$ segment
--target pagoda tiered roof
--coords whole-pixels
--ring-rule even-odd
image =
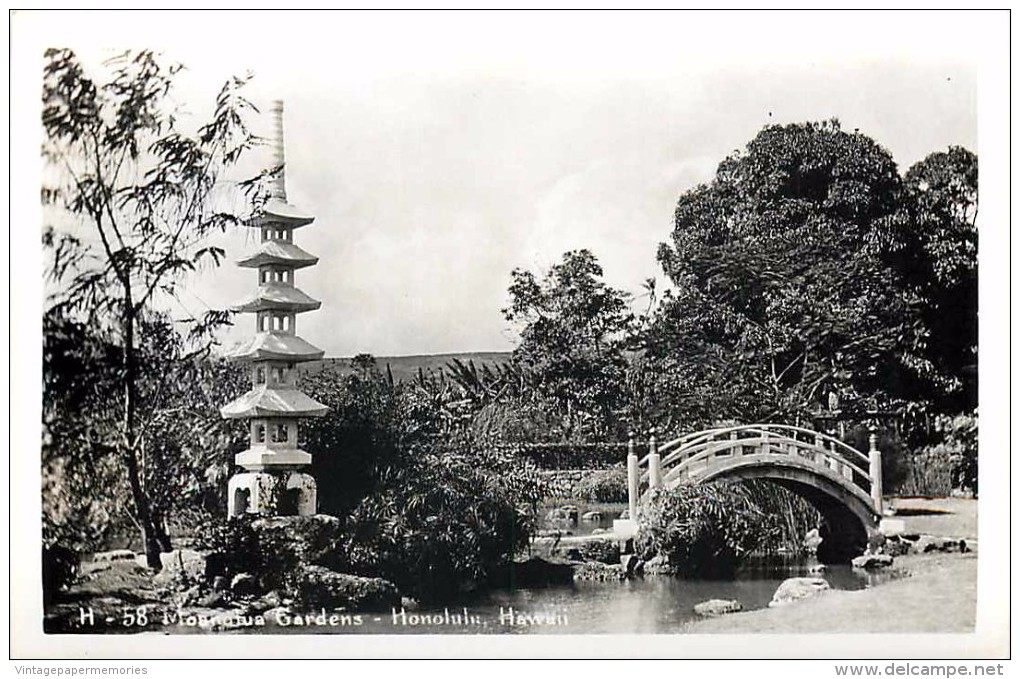
[[[256,251],[237,261],[238,266],[249,268],[255,268],[267,265],[276,265],[296,269],[314,265],[318,262],[318,257],[312,255],[294,244],[275,240],[269,240],[261,243]]]
[[[298,362],[318,360],[323,357],[324,351],[295,335],[289,335],[266,332],[259,332],[252,337],[239,343],[226,353],[226,359],[237,361],[277,360]]]
[[[266,204],[260,212],[248,224],[253,227],[272,226],[286,228],[297,228],[309,224],[314,221],[315,217],[306,213],[289,203],[283,198],[273,197]]]
[[[272,310],[278,310],[300,312],[314,310],[321,306],[321,302],[312,298],[299,289],[288,283],[273,281],[269,281],[261,284],[253,294],[232,308],[236,312],[254,312]]]
[[[221,416],[226,419],[266,417],[316,417],[324,415],[328,411],[327,407],[296,389],[274,388],[264,384],[256,387],[220,409]]]

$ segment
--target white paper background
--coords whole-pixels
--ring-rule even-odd
[[[264,13],[260,12],[104,13],[16,13],[11,19],[11,444],[12,653],[14,657],[494,657],[779,657],[985,657],[1004,654],[1008,637],[1009,539],[1008,337],[1009,207],[1009,15],[1000,13],[863,12],[601,13]],[[454,82],[499,76],[552,91],[581,92],[602,82],[635,82],[636,91],[651,92],[680,72],[697,72],[699,88],[738,74],[759,73],[763,82],[793,82],[805,73],[831,72],[834,93],[861,91],[854,75],[895,72],[897,63],[916,72],[947,67],[977,74],[977,145],[951,140],[977,151],[981,163],[980,332],[981,487],[978,630],[976,635],[821,635],[809,637],[643,636],[538,637],[192,636],[83,637],[42,635],[39,577],[39,422],[41,270],[38,194],[40,128],[38,121],[43,48],[68,45],[87,55],[131,47],[155,47],[190,66],[190,84],[206,98],[227,76],[253,69],[265,97],[308,98],[333,81],[344,92],[372,92],[373,84],[387,78]],[[501,349],[510,341],[501,329],[473,332],[459,322],[433,328],[430,343],[403,346],[388,338],[414,336],[414,327],[398,327],[381,299],[366,293],[372,278],[343,290],[344,280],[322,280],[315,292],[325,303],[320,318],[342,317],[366,334],[349,336],[349,344],[325,347],[329,355]],[[540,266],[573,244],[542,233],[570,216],[548,193],[548,225],[539,220],[505,228],[493,242],[464,242],[462,232],[424,234],[417,260],[453,251],[456,257],[516,247],[523,266]],[[891,78],[881,107],[911,124],[875,123],[896,137],[875,139],[890,148],[902,171],[929,152],[945,149],[909,129],[929,129],[942,112]],[[649,247],[644,241],[627,242],[627,230],[595,229],[611,282],[626,288],[642,266],[651,275],[654,262],[624,256]],[[475,309],[451,302],[440,283],[434,296],[422,288],[407,303],[430,318],[444,314],[471,319]],[[852,129],[845,110],[825,115],[824,97],[794,90],[777,97],[777,122],[801,112],[807,100],[820,117],[838,116]],[[291,194],[321,200],[331,186],[317,187],[315,168],[300,170],[301,150],[288,151]],[[335,234],[320,229],[319,251],[341,275],[352,254],[335,244],[358,235],[334,224]],[[671,201],[700,176],[709,179],[721,155],[676,168]],[[493,281],[467,270],[455,288],[505,289],[509,268],[488,262]],[[733,149],[744,145],[768,119],[748,120],[746,130],[724,140]],[[303,333],[313,342],[333,335],[325,321]],[[423,265],[404,256],[388,263],[394,270]],[[712,129],[703,111],[693,111],[690,124]],[[671,215],[671,204],[657,227],[665,240]],[[881,95],[880,83],[868,82],[868,97]],[[413,119],[418,110],[396,110],[392,116]],[[598,183],[598,167],[580,180]],[[344,155],[315,161],[343,165]],[[385,158],[400,173],[400,156]],[[321,216],[319,206],[295,200]],[[397,281],[420,289],[420,280]],[[709,101],[704,91],[689,94]]]

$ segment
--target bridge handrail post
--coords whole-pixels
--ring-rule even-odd
[[[874,508],[879,517],[883,515],[883,489],[882,456],[877,444],[877,434],[873,428],[869,436],[869,475],[871,478],[871,497]]]
[[[662,478],[661,469],[661,457],[658,451],[656,436],[656,430],[653,426],[649,431],[649,488],[654,489],[661,487]]]

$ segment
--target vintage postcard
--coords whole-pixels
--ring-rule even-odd
[[[65,12],[12,13],[12,362],[12,659],[568,657],[1003,659],[1009,654],[1008,312],[1008,12]],[[939,673],[936,664],[900,673]]]

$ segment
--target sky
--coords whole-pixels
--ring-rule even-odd
[[[317,218],[296,232],[295,243],[321,258],[318,266],[296,272],[296,285],[323,302],[322,309],[298,316],[298,333],[334,357],[366,352],[381,356],[512,349],[517,336],[502,317],[512,268],[546,271],[566,250],[588,248],[600,259],[608,283],[633,294],[635,308],[644,308],[641,283],[651,276],[666,284],[654,257],[658,245],[668,239],[678,195],[712,178],[717,164],[768,124],[839,119],[846,130],[860,129],[888,149],[902,171],[928,154],[957,144],[978,151],[978,70],[968,44],[947,40],[958,28],[949,17],[876,23],[864,15],[705,15],[684,13],[607,15],[459,14],[210,14],[190,23],[177,14],[157,23],[143,15],[114,13],[107,22],[91,15],[84,20],[103,29],[85,38],[70,17],[36,23],[38,33],[72,47],[92,65],[126,47],[153,46],[187,67],[173,96],[202,118],[225,78],[251,70],[255,76],[248,95],[267,112],[272,99],[285,100],[286,175],[289,200]],[[254,289],[255,273],[229,264],[189,280],[174,310],[187,316],[227,306]],[[234,232],[219,240],[233,262],[255,244],[251,233]],[[243,318],[223,339],[228,343],[253,331],[254,319]],[[247,159],[251,169],[271,163],[268,148]],[[130,29],[132,44],[124,45],[117,28]],[[253,124],[270,133],[268,113]]]

